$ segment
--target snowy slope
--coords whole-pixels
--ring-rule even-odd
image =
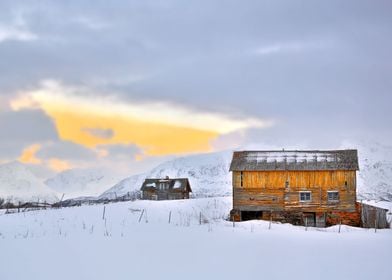
[[[176,159],[169,161],[158,166],[153,169],[147,174],[148,178],[163,178],[167,176],[174,178],[189,178],[190,183],[193,191],[193,195],[197,197],[214,196],[223,196],[231,194],[231,175],[229,171],[229,167],[231,159],[232,152],[221,152],[219,153],[215,153],[195,155]]]
[[[358,199],[378,199],[392,201],[392,146],[382,145],[374,142],[370,143],[359,143],[355,147],[358,149],[359,157],[360,170],[358,174]]]
[[[126,193],[131,193],[138,192],[140,188],[146,177],[146,174],[137,174],[139,175],[134,175],[122,180],[106,191],[99,196],[99,198],[103,198],[114,199],[121,196],[128,194]]]
[[[45,181],[45,184],[57,192],[65,195],[65,199],[80,197],[85,196],[96,196],[106,190],[115,183],[119,181],[119,177],[112,174],[106,170],[100,169],[71,169],[60,173],[56,175],[56,176]]]
[[[45,201],[49,203],[57,201],[57,193],[45,185],[41,180],[36,177],[26,165],[16,161],[0,165],[0,198],[4,199],[6,202],[10,202],[14,204],[21,202],[41,201],[41,202]]]
[[[145,174],[131,176],[115,185],[115,186],[100,196],[110,198],[115,191],[118,197],[127,193],[139,190],[145,178],[163,178],[167,176],[174,178],[188,178],[190,182],[194,197],[226,196],[231,194],[231,175],[228,170],[232,154],[232,152],[224,152],[204,154],[188,156],[179,158],[162,163]]]

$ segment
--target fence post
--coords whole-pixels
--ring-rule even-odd
[[[106,206],[104,206],[103,211],[102,219],[104,220],[105,218]]]
[[[138,221],[140,223],[141,220],[144,213],[144,209],[143,209]]]
[[[171,210],[169,213],[169,218],[168,222],[170,225],[171,221]]]
[[[342,232],[341,231],[341,218],[339,221],[339,228],[338,233]]]
[[[305,217],[305,231],[307,231],[308,223],[308,217]]]
[[[199,225],[201,225],[202,221],[202,214],[200,211],[199,220]]]
[[[270,212],[270,218],[269,227],[269,231],[271,229],[272,219],[272,209]]]

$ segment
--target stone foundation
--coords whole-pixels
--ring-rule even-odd
[[[277,222],[285,223],[289,223],[295,225],[322,227],[336,225],[341,224],[359,227],[361,224],[361,212],[360,206],[356,205],[357,210],[352,212],[346,211],[339,211],[317,212],[289,211],[262,211],[260,218],[262,220],[271,220]],[[234,209],[230,211],[230,220],[238,222],[244,220],[243,217],[248,215],[244,215],[240,210]]]

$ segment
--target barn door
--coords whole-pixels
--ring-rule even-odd
[[[303,224],[311,227],[315,227],[316,225],[316,217],[314,212],[304,212],[303,215]]]

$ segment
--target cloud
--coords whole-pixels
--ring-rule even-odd
[[[47,116],[43,124],[65,141],[72,141],[92,150],[101,145],[136,145],[151,155],[206,151],[255,142],[278,143],[280,147],[289,143],[311,143],[318,146],[339,144],[341,139],[360,138],[370,135],[382,142],[388,142],[392,135],[390,127],[392,116],[390,108],[392,83],[391,79],[392,19],[390,15],[391,5],[390,1],[331,1],[325,2],[305,1],[302,6],[292,1],[247,1],[245,5],[231,0],[223,7],[219,1],[190,1],[142,2],[113,0],[109,3],[71,0],[68,5],[61,2],[43,2],[38,5],[28,2],[0,1],[1,26],[16,33],[30,32],[38,38],[23,42],[23,35],[7,35],[0,45],[0,108],[6,110],[9,96],[13,94],[12,110],[44,108]],[[24,149],[47,138],[39,124],[33,124],[28,119],[17,125],[27,131],[37,128],[38,132],[24,133],[11,131],[12,137],[5,135],[7,142],[1,139],[0,154],[18,158]],[[47,91],[39,100],[25,94]],[[102,148],[100,156],[104,161],[106,152]],[[87,127],[98,131],[85,131]],[[139,120],[148,120],[147,124]]]
[[[12,112],[7,111],[3,112],[0,112],[0,130],[2,133],[1,141],[10,141],[37,142],[45,140],[50,140],[57,139],[57,135],[54,123],[43,111],[39,110],[22,110],[24,111]]]
[[[6,41],[10,40],[23,41],[30,41],[35,40],[37,39],[37,35],[27,30],[25,30],[19,27],[11,26],[5,26],[0,24],[0,43]]]
[[[101,151],[105,151],[104,156],[105,158],[109,158],[115,160],[124,160],[133,161],[137,159],[137,156],[139,156],[143,154],[143,152],[140,148],[135,145],[129,144],[131,145],[118,144],[116,145],[101,145],[96,148],[96,149]]]
[[[283,53],[291,53],[308,51],[315,50],[324,50],[333,46],[332,42],[324,40],[325,41],[313,41],[295,42],[277,43],[269,45],[264,46],[256,49],[254,53],[258,55],[267,55]]]
[[[97,158],[97,154],[94,150],[90,149],[78,144],[67,141],[56,141],[54,142],[49,142],[43,143],[39,149],[36,154],[38,158],[47,160],[53,158],[64,160],[72,161],[93,161]]]
[[[41,108],[40,107],[39,103],[35,100],[34,100],[33,96],[32,96],[28,94],[19,94],[21,95],[15,97],[10,100],[9,101],[9,106],[12,110],[16,111],[25,110],[38,110]]]
[[[252,127],[266,127],[271,125],[270,121],[250,117],[246,118],[233,118],[227,115],[216,112],[200,111],[188,107],[161,101],[142,102],[130,101],[125,103],[115,97],[115,93],[111,96],[98,98],[94,97],[92,90],[85,87],[66,86],[54,80],[46,80],[41,83],[41,87],[36,90],[28,92],[22,97],[16,100],[11,103],[15,109],[39,105],[44,110],[48,111],[49,107],[53,107],[57,110],[65,110],[65,106],[77,106],[79,109],[92,114],[104,116],[115,116],[162,124],[171,125],[209,131],[214,131],[218,133],[228,133],[240,129]],[[96,128],[104,132],[105,129]]]
[[[72,165],[67,161],[55,158],[52,158],[48,160],[48,167],[52,170],[58,172],[60,172],[71,169],[72,167]]]
[[[112,129],[108,129],[92,128],[82,128],[82,132],[83,131],[91,135],[92,136],[99,138],[105,139],[109,139],[113,137],[114,135],[114,133]]]
[[[99,145],[118,144],[128,145],[134,144],[142,148],[147,154],[158,155],[210,151],[210,141],[219,135],[251,127],[265,128],[272,125],[272,121],[249,117],[231,116],[227,114],[196,110],[191,107],[183,106],[160,101],[150,102],[136,102],[119,100],[116,95],[98,98],[93,94],[91,89],[85,87],[67,86],[52,80],[42,82],[41,86],[37,89],[26,92],[10,103],[14,110],[24,109],[37,106],[46,112],[54,120],[61,139],[65,141],[71,141],[92,148]]]
[[[37,158],[36,156],[37,152],[41,149],[41,145],[37,144],[35,144],[26,148],[22,153],[22,154],[19,159],[22,163],[31,164],[39,164],[42,162],[41,159]]]
[[[17,112],[5,111],[0,112],[0,131],[1,135],[0,140],[0,158],[10,159],[14,159],[18,158],[24,149],[36,143],[39,143],[47,141],[56,141],[58,138],[56,128],[52,120],[41,110],[25,110]]]

